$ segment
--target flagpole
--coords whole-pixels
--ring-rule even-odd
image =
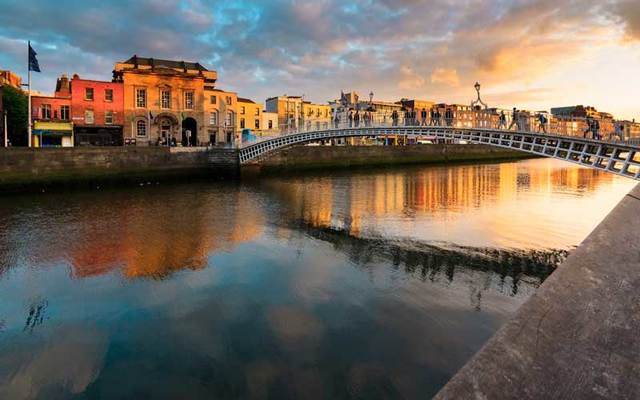
[[[31,78],[30,57],[29,53],[30,45],[30,41],[28,41],[28,147],[32,147],[32,112],[31,107],[32,109],[31,102]]]

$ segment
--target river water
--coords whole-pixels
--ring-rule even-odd
[[[0,399],[237,399],[419,399],[431,397],[469,359],[635,184],[630,180],[551,160],[538,159],[495,164],[430,166],[278,177],[243,183],[150,184],[126,189],[3,197],[0,202]]]

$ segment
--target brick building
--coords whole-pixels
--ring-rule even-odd
[[[71,94],[68,78],[64,75],[57,80],[56,90],[53,96],[32,95],[31,100],[31,113],[33,124],[33,142],[34,147],[74,147],[73,124],[71,117]]]
[[[123,142],[124,106],[123,84],[119,82],[109,82],[81,79],[76,73],[71,81],[61,78],[56,89],[56,93],[62,90],[71,90],[71,117],[74,125],[75,146],[92,145],[102,145],[121,146]]]

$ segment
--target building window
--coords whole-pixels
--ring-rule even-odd
[[[255,116],[259,116],[260,114],[260,110],[261,109],[257,108],[255,110]]]
[[[240,110],[240,114],[243,115],[245,114],[245,107],[243,106],[241,106]]]
[[[105,101],[108,102],[112,102],[113,100],[113,90],[111,89],[105,89],[105,94],[104,92],[105,97]]]
[[[245,128],[245,120],[244,118],[240,118],[240,128],[243,129]]]
[[[216,112],[211,112],[210,115],[210,121],[209,119],[210,125],[218,126],[218,113]]]
[[[138,137],[146,137],[147,133],[147,125],[145,120],[138,120],[136,123],[136,133]]]
[[[94,122],[94,111],[92,110],[85,110],[85,123],[89,124],[93,124]]]
[[[194,92],[192,91],[188,91],[184,92],[184,108],[187,110],[192,110],[194,107]]]
[[[227,105],[231,105],[232,104],[232,100],[231,96],[226,96],[226,103]]]
[[[226,115],[225,124],[225,126],[232,127],[230,126],[234,126],[235,121],[234,120],[234,116],[232,111],[228,111]]]
[[[147,92],[145,88],[136,88],[135,90],[136,106],[138,108],[146,108],[147,104]]]
[[[210,98],[210,104],[217,104],[217,96],[213,95],[211,95]]]
[[[273,120],[269,120],[268,123],[268,128],[269,130],[273,129]]]
[[[161,108],[166,109],[170,109],[171,107],[171,91],[169,90],[161,90]]]
[[[105,114],[105,124],[107,125],[109,125],[113,124],[113,111],[106,111]]]
[[[60,115],[62,120],[69,120],[70,111],[70,107],[67,105],[62,105],[60,109]]]
[[[259,130],[260,128],[260,121],[259,119],[255,119],[255,129]]]
[[[44,119],[51,119],[51,105],[49,104],[43,104],[41,107],[41,118]]]
[[[85,88],[85,100],[92,101],[94,100],[94,89],[92,88]]]

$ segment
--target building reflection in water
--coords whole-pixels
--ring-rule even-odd
[[[15,214],[8,216],[0,234],[6,247],[1,253],[11,258],[20,253],[19,259],[7,259],[7,265],[23,262],[34,265],[46,265],[67,262],[72,266],[72,275],[76,277],[96,276],[118,270],[127,278],[162,278],[180,269],[200,269],[207,266],[209,256],[215,251],[230,251],[239,243],[250,241],[260,234],[264,220],[260,208],[248,192],[236,189],[208,191],[193,187],[184,187],[183,191],[156,189],[142,189],[134,194],[119,191],[108,193],[78,193],[67,197],[55,193],[35,202],[36,213],[49,209],[56,211],[34,219],[31,213],[13,210]]]
[[[240,243],[256,240],[267,225],[287,228],[281,234],[292,235],[286,231],[300,226],[340,230],[352,237],[383,237],[389,239],[408,239],[429,243],[454,243],[459,246],[528,249],[538,250],[552,247],[566,250],[577,244],[607,212],[606,208],[590,209],[599,199],[588,200],[589,196],[609,196],[612,208],[633,183],[612,175],[547,160],[531,160],[519,163],[418,167],[378,171],[371,173],[338,173],[317,177],[280,178],[268,179],[258,185],[218,187],[191,185],[169,188],[140,188],[130,191],[79,193],[71,195],[54,194],[37,198],[5,200],[11,207],[1,207],[0,214],[5,222],[0,228],[0,256],[5,267],[18,264],[45,265],[68,262],[75,277],[95,276],[118,270],[128,278],[162,278],[177,270],[205,268],[212,253],[231,250]],[[588,213],[588,218],[572,218],[581,212]],[[560,218],[563,214],[572,222],[570,227]],[[606,185],[608,190],[595,190]]]
[[[400,170],[321,177],[308,176],[295,179],[273,179],[263,184],[273,193],[277,194],[287,206],[287,220],[298,220],[315,227],[329,227],[343,230],[354,236],[375,236],[410,237],[418,240],[451,242],[472,246],[507,247],[537,249],[551,247],[570,249],[583,239],[633,185],[632,181],[605,173],[551,160],[537,159],[518,163],[484,164],[435,167],[410,167]],[[602,207],[602,197],[606,197],[607,207]],[[609,189],[597,191],[598,186]]]

